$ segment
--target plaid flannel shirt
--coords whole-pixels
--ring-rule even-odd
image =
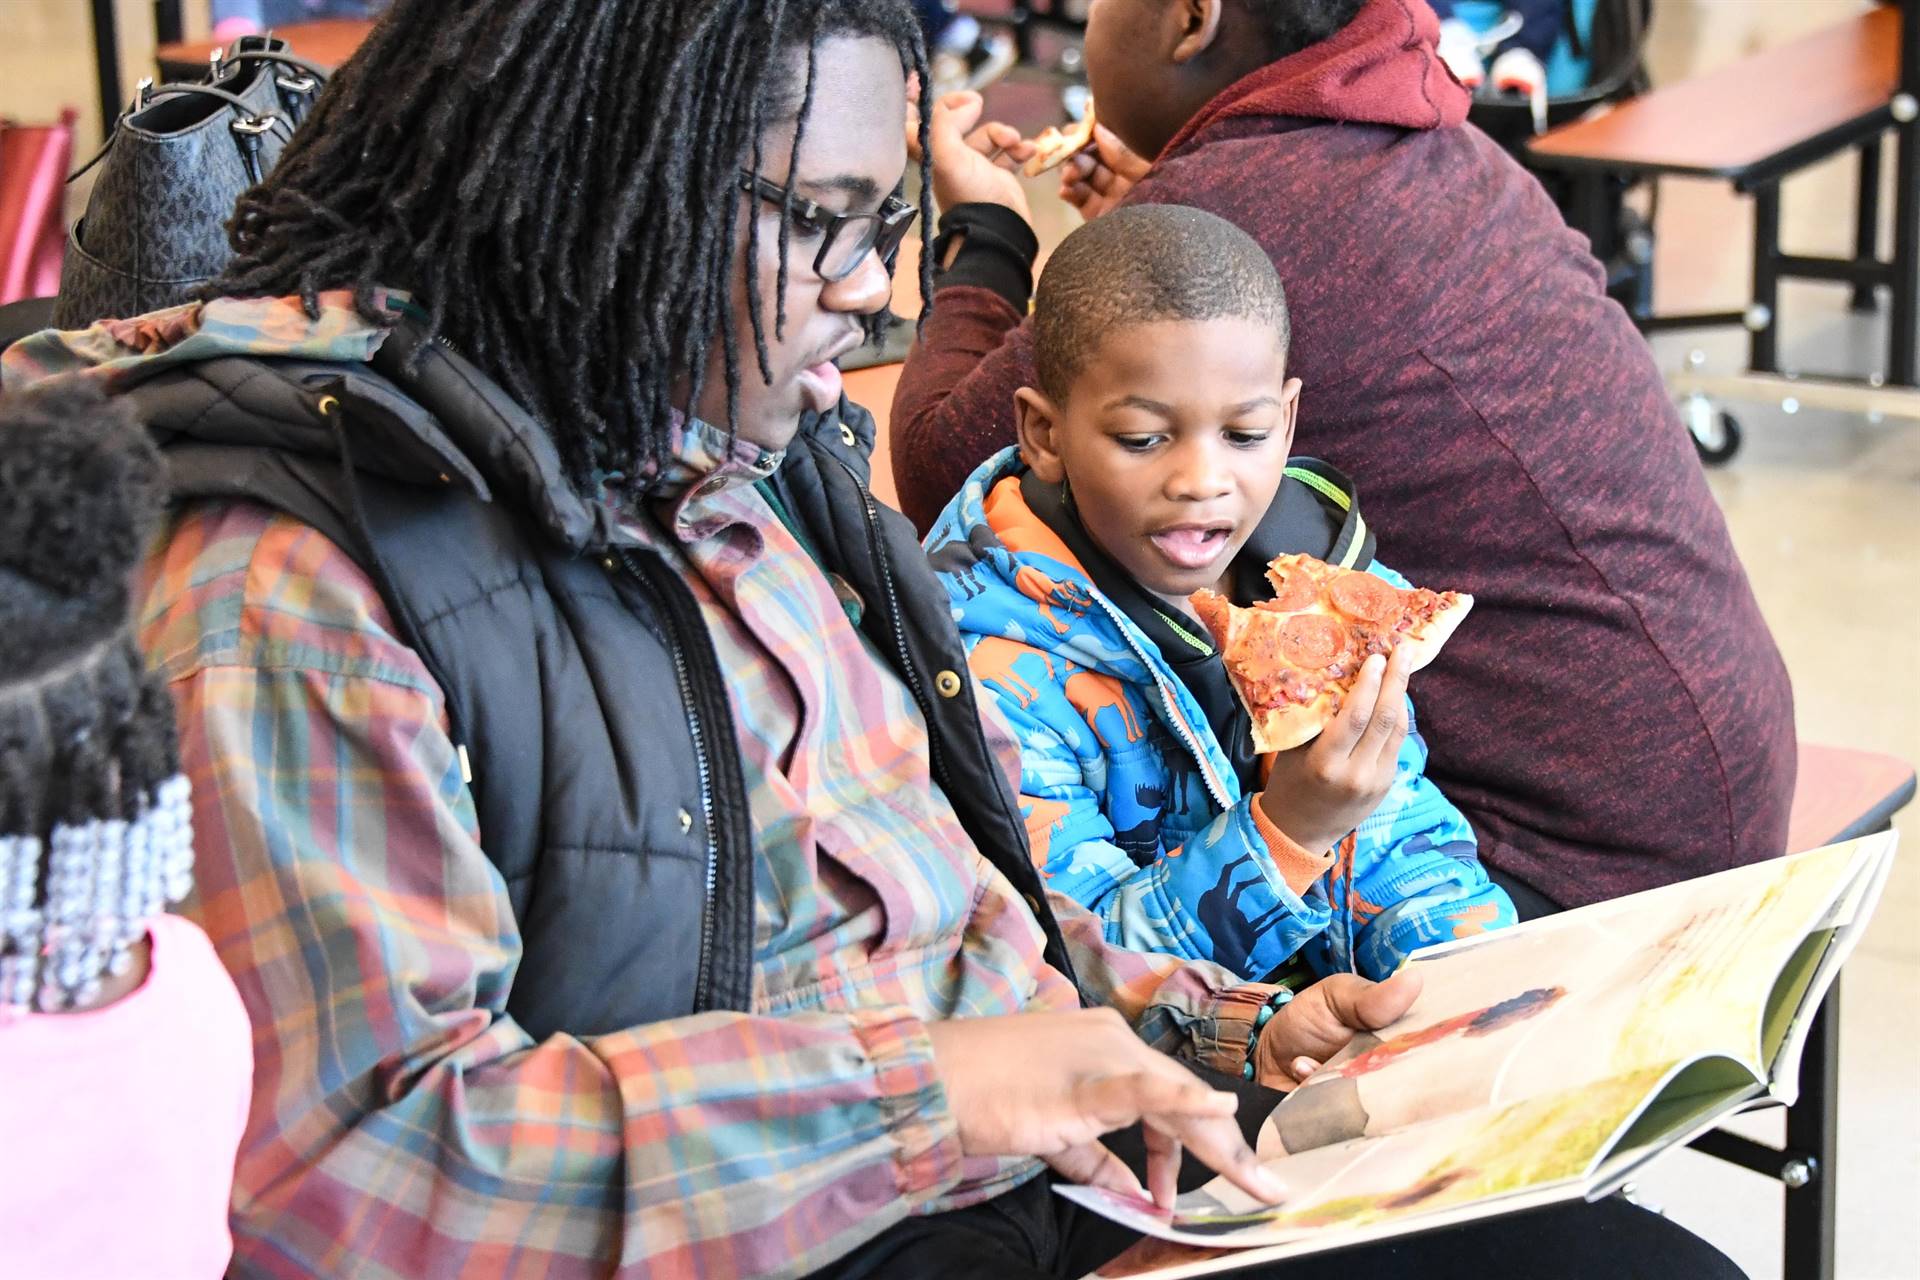
[[[902,1218],[985,1199],[1038,1172],[1035,1162],[963,1158],[924,1027],[932,1019],[1075,1006],[1075,992],[1046,964],[1031,913],[970,843],[928,772],[925,725],[906,690],[848,622],[828,581],[751,485],[668,508],[672,540],[629,527],[682,565],[725,662],[756,834],[755,1000],[751,1012],[694,1015],[585,1039],[557,1035],[536,1044],[504,1011],[520,948],[504,883],[483,852],[438,690],[357,565],[313,529],[249,505],[199,506],[180,517],[148,564],[140,635],[176,695],[199,835],[196,917],[217,944],[255,1028],[255,1100],[233,1190],[237,1276],[713,1276],[806,1274]],[[1225,1071],[1238,1071],[1265,987],[1240,985],[1221,969],[1111,948],[1097,920],[1057,899],[1087,994],[1122,1009],[1151,1043]],[[689,440],[689,466],[717,465]]]

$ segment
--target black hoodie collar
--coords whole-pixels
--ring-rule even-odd
[[[1141,630],[1197,701],[1229,757],[1245,792],[1258,786],[1258,767],[1245,706],[1235,693],[1207,632],[1143,588],[1088,536],[1064,487],[1041,480],[1027,469],[1020,476],[1020,491],[1030,510],[1057,535],[1085,569],[1097,590]],[[1292,458],[1275,500],[1234,563],[1234,599],[1245,605],[1273,596],[1264,576],[1267,564],[1281,554],[1306,554],[1345,567],[1363,569],[1372,562],[1374,538],[1359,512],[1356,489],[1343,473],[1318,459]]]

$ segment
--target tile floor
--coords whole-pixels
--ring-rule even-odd
[[[1798,727],[1802,738],[1920,757],[1920,424],[1806,410],[1789,416],[1777,403],[1732,405],[1747,433],[1743,452],[1709,477],[1795,682]],[[1842,1027],[1838,1274],[1844,1280],[1909,1280],[1920,1275],[1920,902],[1920,845],[1903,850],[1875,920],[1846,972]],[[1666,183],[1657,230],[1656,288],[1659,307],[1677,310],[1737,306],[1744,301],[1752,233],[1745,202],[1715,183]],[[1657,83],[1718,66],[1862,8],[1845,0],[1659,0],[1650,57]],[[1742,1171],[1690,1151],[1671,1158],[1642,1181],[1642,1194],[1734,1256],[1757,1280],[1779,1275],[1778,1218],[1753,1209],[1784,1194]],[[1795,283],[1781,296],[1783,367],[1863,374],[1884,370],[1885,317],[1848,312],[1843,288]],[[1851,246],[1853,161],[1826,164],[1785,185],[1782,240],[1792,252],[1844,254]],[[1676,368],[1697,349],[1712,371],[1741,369],[1746,345],[1737,334],[1661,335],[1654,347],[1663,367]],[[1747,1118],[1752,1133],[1778,1141],[1781,1118],[1776,1112]],[[1900,824],[1906,839],[1920,838],[1920,817],[1910,808]],[[1816,597],[1848,601],[1844,614],[1818,607]],[[1867,664],[1851,656],[1872,649],[1887,657]]]
[[[1920,424],[1807,411],[1788,416],[1776,405],[1737,405],[1747,446],[1712,482],[1795,680],[1800,733],[1810,739],[1920,757]],[[1844,1030],[1838,1274],[1845,1280],[1920,1279],[1920,844],[1897,867],[1874,925],[1847,970]],[[1660,210],[1657,267],[1662,308],[1737,306],[1747,276],[1749,228],[1742,201],[1710,183],[1668,183]],[[1658,82],[1710,69],[1860,9],[1859,0],[1659,0],[1649,55]],[[1748,1173],[1684,1152],[1641,1179],[1641,1194],[1726,1250],[1758,1280],[1779,1276],[1777,1192]],[[1794,284],[1783,296],[1784,358],[1810,368],[1871,372],[1884,345],[1882,317],[1849,314],[1837,288]],[[1844,252],[1851,228],[1851,162],[1839,160],[1789,183],[1784,201],[1785,241],[1796,252]],[[1692,348],[1703,351],[1709,370],[1738,370],[1744,345],[1731,334],[1663,337],[1655,346],[1663,365],[1678,367]],[[36,48],[32,39],[0,43],[0,81],[18,89],[54,54],[85,76],[85,50]],[[996,107],[1021,123],[1048,123],[1057,113],[1043,84],[1014,81],[995,91]],[[1040,182],[1034,200],[1050,244],[1073,222]],[[0,15],[44,14],[80,0],[0,0]],[[1755,1134],[1777,1136],[1778,1113],[1748,1118]],[[1909,810],[1905,831],[1920,841],[1920,818]],[[1816,605],[1825,598],[1846,601],[1845,614]]]

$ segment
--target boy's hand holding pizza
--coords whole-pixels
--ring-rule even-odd
[[[1308,744],[1276,753],[1260,804],[1268,819],[1303,849],[1317,853],[1335,846],[1379,805],[1395,779],[1399,750],[1407,732],[1406,691],[1412,668],[1411,649],[1397,646],[1389,660],[1374,654],[1366,659],[1352,688],[1332,722]]]
[[[1250,712],[1255,750],[1272,754],[1272,769],[1260,803],[1265,816],[1300,847],[1317,854],[1345,838],[1382,800],[1395,779],[1398,751],[1409,729],[1405,697],[1409,675],[1430,663],[1473,606],[1471,595],[1394,586],[1376,575],[1332,566],[1306,555],[1289,554],[1271,560],[1266,577],[1275,595],[1246,609],[1211,591],[1196,592],[1190,603],[1220,648],[1230,679]]]

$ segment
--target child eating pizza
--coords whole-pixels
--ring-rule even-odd
[[[1298,955],[1316,971],[1388,976],[1414,948],[1513,923],[1513,904],[1480,868],[1468,822],[1423,774],[1426,753],[1405,694],[1411,645],[1368,657],[1333,720],[1308,744],[1257,755],[1246,709],[1189,597],[1212,590],[1243,606],[1271,598],[1267,562],[1297,552],[1404,587],[1406,582],[1377,562],[1350,483],[1324,463],[1288,457],[1301,384],[1286,377],[1289,325],[1284,291],[1265,251],[1229,222],[1189,207],[1145,205],[1120,208],[1072,233],[1048,261],[1033,310],[1039,385],[1017,392],[1018,443],[979,468],[936,523],[927,544],[968,644],[972,672],[994,695],[1022,746],[1022,809],[1048,886],[1099,913],[1112,942],[1218,962],[1250,979],[1268,976]]]

